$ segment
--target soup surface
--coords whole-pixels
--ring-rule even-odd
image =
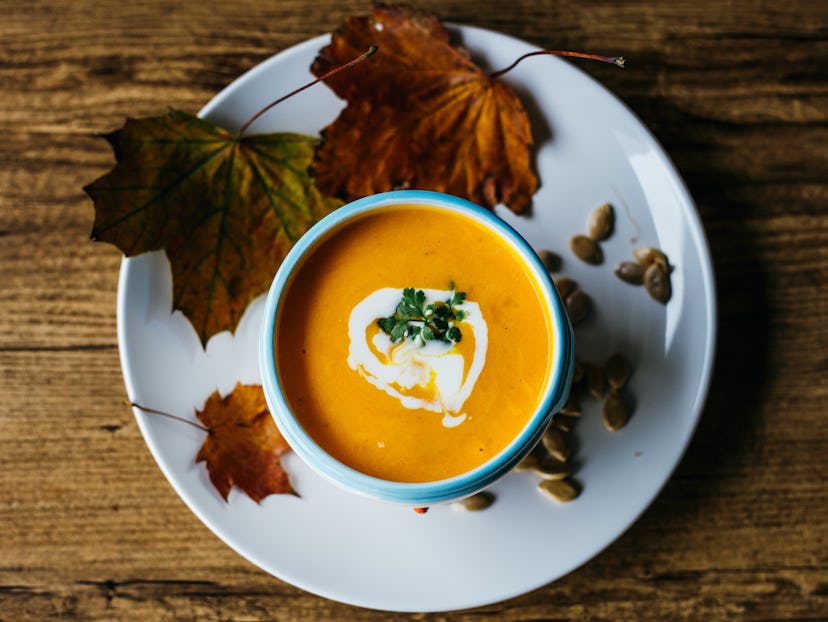
[[[528,422],[544,391],[550,371],[552,344],[548,312],[535,279],[508,245],[472,219],[445,209],[412,205],[376,209],[346,223],[315,244],[289,279],[276,323],[275,344],[277,371],[288,403],[306,432],[330,455],[364,474],[399,482],[434,481],[458,475],[484,463],[506,447]],[[406,287],[423,293],[423,306],[449,307],[457,316],[447,324],[458,331],[438,339],[388,334],[377,322],[384,317],[409,326],[409,333],[422,331],[426,323],[401,319],[397,309]]]

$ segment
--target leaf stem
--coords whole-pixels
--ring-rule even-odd
[[[372,55],[377,51],[378,47],[372,44],[366,52],[346,63],[330,70],[312,81],[296,89],[272,102],[251,116],[240,128],[235,137],[239,140],[252,123],[268,111],[283,101],[320,82],[361,62]]]
[[[549,55],[571,57],[581,58],[595,60],[612,64],[622,68],[625,66],[625,58],[618,56],[604,56],[577,52],[549,50],[541,50],[524,54],[507,67],[490,74],[490,78],[496,78],[506,73],[515,67],[523,60],[532,56]]]
[[[182,417],[158,410],[140,405],[129,400],[125,400],[125,405],[137,408],[143,411],[159,415],[185,423],[197,428],[208,433],[212,433],[210,429],[200,424]]]

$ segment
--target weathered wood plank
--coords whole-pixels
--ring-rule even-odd
[[[546,47],[624,54],[630,69],[581,65],[622,98],[653,131],[682,172],[700,209],[714,254],[720,300],[720,337],[714,383],[704,418],[683,462],[656,502],[630,530],[598,558],[553,584],[503,604],[452,614],[398,616],[426,620],[699,620],[828,620],[828,497],[825,493],[828,392],[828,179],[828,4],[801,0],[781,4],[757,0],[652,3],[636,0],[571,3],[432,0],[419,3],[453,21],[500,30]],[[120,258],[115,249],[88,241],[93,211],[81,188],[112,165],[108,147],[93,135],[116,128],[126,116],[157,114],[172,105],[194,112],[234,78],[280,49],[334,28],[346,15],[368,11],[366,1],[194,2],[52,1],[0,3],[0,321],[0,620],[82,619],[87,620],[386,620],[388,615],[321,600],[266,575],[230,551],[184,507],[152,461],[123,398],[115,331],[115,296]]]

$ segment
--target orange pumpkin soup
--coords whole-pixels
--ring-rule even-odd
[[[438,207],[407,205],[375,209],[347,222],[316,243],[290,277],[276,322],[275,345],[277,372],[289,406],[306,432],[331,456],[362,473],[396,482],[428,482],[455,476],[479,466],[504,449],[524,428],[540,401],[550,373],[552,342],[549,313],[535,278],[508,244],[471,218]],[[406,287],[428,313],[454,318],[436,326],[448,328],[440,339],[425,330],[425,322],[401,320],[398,305],[403,301]],[[409,326],[404,336],[389,330],[395,322]]]

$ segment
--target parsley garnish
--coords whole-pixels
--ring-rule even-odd
[[[466,311],[456,308],[465,301],[466,296],[465,292],[455,292],[452,283],[452,296],[445,301],[439,301],[426,305],[426,297],[424,291],[406,287],[402,293],[402,298],[393,315],[377,320],[377,326],[389,336],[393,344],[403,339],[411,339],[423,344],[428,341],[437,340],[447,343],[458,342],[462,339],[462,333],[455,323],[463,321],[467,317]]]

